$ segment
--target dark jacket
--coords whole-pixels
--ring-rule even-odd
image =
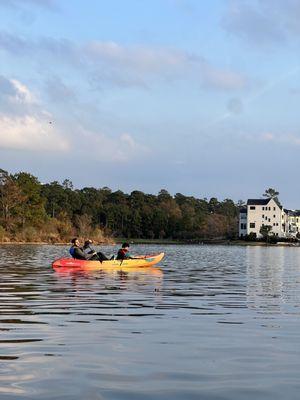
[[[83,250],[82,248],[76,246],[72,246],[70,250],[70,252],[73,257],[73,258],[83,260],[87,260],[91,259],[94,255],[94,253],[90,254],[86,254]]]
[[[117,257],[116,259],[118,260],[122,260],[131,258],[130,254],[129,254],[128,250],[127,250],[123,248],[122,248],[118,250]]]

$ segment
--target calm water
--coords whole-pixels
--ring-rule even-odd
[[[223,399],[300,399],[300,248],[279,248],[202,246],[134,246],[135,253],[166,252],[166,257],[161,264],[161,269],[126,273],[107,271],[66,274],[54,272],[50,266],[51,261],[66,253],[66,247],[44,246],[0,246],[0,399],[126,399],[130,400]],[[113,252],[113,248],[104,248],[107,253]]]

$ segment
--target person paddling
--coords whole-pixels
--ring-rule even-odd
[[[117,257],[116,259],[119,260],[129,259],[133,259],[132,255],[129,252],[129,247],[130,247],[129,243],[125,242],[124,244],[123,242],[121,249],[118,250]]]
[[[94,251],[88,254],[83,251],[85,250],[81,247],[80,246],[80,242],[78,238],[73,238],[71,241],[72,245],[69,251],[70,254],[73,258],[83,260],[90,260],[98,254]]]
[[[101,261],[108,260],[108,259],[103,253],[99,252],[98,253],[94,250],[90,248],[90,243],[91,245],[92,241],[86,241],[84,247],[80,247],[80,243],[78,238],[75,238],[71,240],[72,245],[69,251],[72,257],[76,259],[85,260],[97,260]],[[86,253],[86,251],[89,246],[90,251]]]
[[[96,254],[99,260],[102,261],[108,260],[104,253],[100,252],[100,251],[96,253],[94,249],[92,247],[91,249],[91,244],[93,244],[93,241],[90,239],[89,239],[85,241],[83,248],[84,252],[88,254]],[[95,259],[97,259],[96,257]]]

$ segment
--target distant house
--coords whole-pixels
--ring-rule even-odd
[[[288,224],[288,228],[289,236],[297,236],[298,232],[300,235],[300,211],[290,210],[285,209],[285,212],[287,216]]]
[[[247,207],[242,207],[244,208],[240,209],[239,220],[239,236],[242,237],[246,236],[247,234]]]
[[[274,199],[271,198],[267,199],[249,199],[246,206],[240,210],[239,223],[239,236],[243,237],[252,233],[258,238],[262,237],[260,230],[263,225],[271,226],[270,235],[281,237],[285,237],[288,236],[288,216],[282,206]]]

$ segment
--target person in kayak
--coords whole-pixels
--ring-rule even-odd
[[[73,258],[83,260],[91,260],[96,254],[96,252],[91,253],[89,254],[85,253],[84,249],[81,247],[80,246],[80,242],[78,238],[73,238],[71,241],[72,245],[69,251],[70,254]]]
[[[97,256],[100,261],[104,261],[110,259],[106,257],[104,253],[100,252],[97,252],[97,254],[93,248],[91,248],[91,244],[93,244],[93,241],[90,239],[89,239],[84,242],[83,251],[87,254],[95,254],[95,252]]]
[[[84,251],[87,249],[83,247],[80,247],[80,243],[78,238],[75,238],[71,240],[72,245],[69,251],[71,256],[76,259],[85,260],[98,260],[102,262],[104,260],[108,260],[108,258],[102,253],[101,252],[97,253],[95,250],[91,249],[88,253]]]
[[[119,260],[129,259],[133,259],[133,258],[129,252],[129,247],[130,247],[129,243],[125,242],[124,244],[123,242],[121,249],[118,250],[117,257],[116,259]]]

